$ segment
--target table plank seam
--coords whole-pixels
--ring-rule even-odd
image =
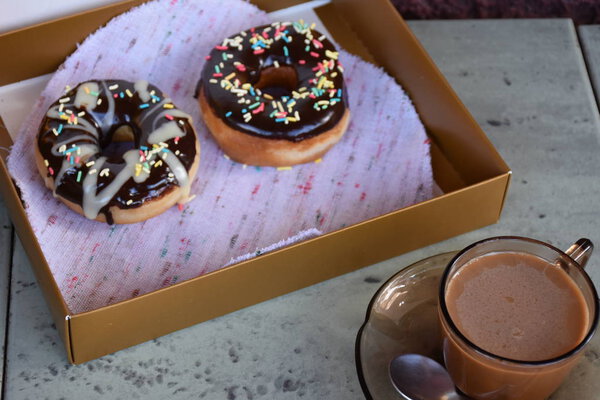
[[[8,247],[10,252],[7,258],[8,259],[7,272],[7,286],[6,293],[7,297],[5,315],[5,327],[3,349],[2,372],[0,394],[1,392],[1,399],[6,397],[5,391],[7,386],[6,384],[8,365],[8,339],[9,335],[8,332],[10,328],[10,312],[12,288],[12,275],[13,259],[15,251],[15,245],[16,245],[14,225],[11,224],[10,231],[10,242]]]
[[[591,60],[588,55],[588,50],[592,51],[586,47],[585,41],[581,36],[580,29],[575,29],[575,36],[577,40],[578,46],[583,59],[583,63],[594,96],[592,100],[594,103],[598,112],[600,112],[600,88],[597,82],[593,78],[593,68]]]

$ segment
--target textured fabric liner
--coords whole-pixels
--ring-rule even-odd
[[[9,158],[9,169],[21,190],[31,224],[58,285],[71,312],[79,313],[108,305],[216,270],[235,261],[254,257],[258,250],[267,251],[378,216],[432,197],[433,182],[428,142],[424,128],[407,96],[394,80],[380,69],[343,51],[339,56],[344,66],[352,116],[348,131],[339,143],[318,163],[309,163],[286,170],[245,166],[226,159],[209,134],[201,119],[193,93],[207,53],[224,38],[239,31],[270,22],[266,14],[249,3],[238,0],[213,0],[193,1],[160,0],[144,4],[114,19],[86,39],[53,76],[21,128]],[[132,80],[145,79],[155,84],[175,101],[176,105],[192,115],[201,143],[201,165],[191,191],[198,196],[181,211],[174,207],[158,217],[133,225],[112,226],[88,220],[73,212],[53,197],[51,191],[45,188],[36,169],[32,150],[39,124],[50,104],[63,93],[64,87],[92,79],[110,78]]]

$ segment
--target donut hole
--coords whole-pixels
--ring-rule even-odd
[[[278,68],[274,67],[267,67],[261,71],[259,79],[254,86],[255,88],[259,89],[263,92],[275,97],[291,96],[293,91],[298,87],[298,76],[295,68],[288,66],[282,66]]]
[[[124,154],[128,151],[136,148],[135,137],[132,127],[128,125],[122,125],[114,131],[110,139],[101,148],[101,155],[108,158],[109,160],[114,161],[122,160]]]

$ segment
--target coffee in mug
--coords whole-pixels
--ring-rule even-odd
[[[594,286],[582,267],[568,255],[549,245],[531,239],[514,237],[497,237],[479,242],[458,253],[445,270],[441,281],[439,314],[444,338],[444,355],[446,366],[458,388],[475,399],[545,399],[558,387],[582,354],[582,348],[590,339],[598,323],[598,299]],[[592,249],[591,242],[583,241],[581,246],[573,247],[580,260],[587,260]]]

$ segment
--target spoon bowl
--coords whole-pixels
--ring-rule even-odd
[[[403,354],[393,359],[389,366],[389,374],[393,385],[399,393],[409,400],[451,400],[468,399],[457,393],[453,382],[445,368],[434,360],[428,357],[417,354]]]

